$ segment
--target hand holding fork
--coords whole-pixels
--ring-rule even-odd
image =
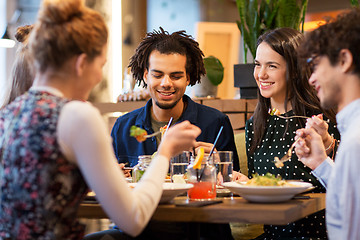
[[[284,162],[285,162],[291,159],[292,153],[292,151],[296,144],[301,138],[299,138],[295,140],[289,149],[284,156],[280,159],[277,157],[274,158],[275,166],[278,168],[280,168],[284,166]]]

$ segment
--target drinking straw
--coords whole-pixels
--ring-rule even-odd
[[[208,159],[210,158],[214,151],[216,144],[223,129],[223,126],[221,126],[219,130],[218,134],[213,144],[213,146],[209,154]],[[201,171],[200,177],[198,177],[198,183],[202,177],[203,174],[205,169],[206,165],[205,166],[202,170],[202,173]],[[196,174],[198,175],[198,173]]]
[[[209,154],[209,157],[211,157],[211,155],[212,155],[215,148],[216,144],[223,129],[223,126],[221,126],[217,136],[215,140],[212,148]]]
[[[173,120],[173,117],[171,117],[167,125],[167,127],[164,134],[167,132],[170,127],[171,124]]]

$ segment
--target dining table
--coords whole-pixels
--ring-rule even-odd
[[[175,222],[214,223],[231,223],[235,222],[242,223],[260,224],[285,225],[305,217],[321,210],[325,209],[325,193],[306,193],[294,196],[291,200],[275,203],[256,203],[250,202],[239,196],[225,197],[216,198],[220,203],[203,206],[195,206],[187,205],[188,200],[186,196],[180,196],[167,203],[158,205],[151,219],[156,221]],[[94,219],[109,218],[103,210],[100,204],[95,201],[88,201],[81,204],[78,211],[78,218],[85,218]]]

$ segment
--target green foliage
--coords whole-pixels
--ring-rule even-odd
[[[210,56],[203,59],[204,61],[204,65],[206,70],[206,74],[211,83],[216,86],[220,84],[222,82],[224,74],[224,68],[222,64],[219,59],[213,56]]]
[[[359,7],[359,1],[357,0],[350,0],[351,5],[354,7]]]
[[[236,2],[240,18],[237,22],[238,27],[243,37],[244,57],[244,62],[247,63],[247,51],[249,50],[253,57],[255,57],[257,40],[260,35],[269,30],[281,27],[288,27],[303,31],[303,27],[304,23],[308,0],[258,0],[236,0]]]

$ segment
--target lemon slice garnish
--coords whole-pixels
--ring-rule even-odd
[[[199,148],[198,153],[197,151],[197,155],[194,162],[193,168],[196,169],[201,169],[201,165],[204,157],[204,148]]]

